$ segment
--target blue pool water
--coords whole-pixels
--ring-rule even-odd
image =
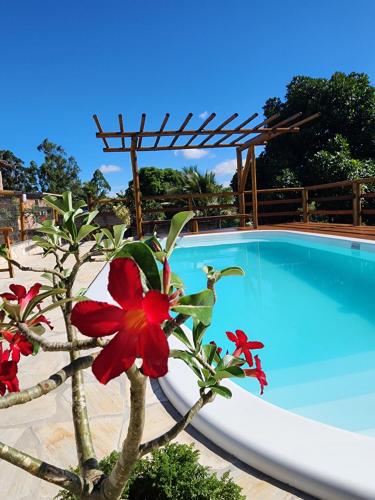
[[[205,276],[202,270],[203,265],[210,264],[219,269],[229,266],[241,266],[246,272],[246,277],[224,277],[217,285],[218,300],[215,307],[212,325],[205,340],[214,340],[225,349],[234,349],[224,333],[228,330],[243,329],[250,339],[261,340],[266,346],[259,352],[269,383],[262,397],[267,401],[298,414],[348,430],[375,436],[375,254],[349,245],[343,248],[325,243],[323,238],[310,238],[306,241],[293,235],[268,237],[263,241],[251,241],[176,249],[171,261],[174,269],[185,281],[187,294],[205,288]],[[255,379],[232,379],[254,394],[259,394],[259,388]]]

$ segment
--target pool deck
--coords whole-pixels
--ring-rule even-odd
[[[2,410],[0,422],[0,440],[58,466],[69,467],[77,462],[74,446],[74,432],[71,420],[71,402],[69,385],[64,383],[61,387],[47,395],[25,405]],[[87,399],[96,451],[99,458],[120,447],[127,426],[129,414],[128,397],[125,392],[128,388],[127,379],[123,376],[112,381],[106,386],[99,384],[88,369],[85,373]],[[220,475],[226,471],[230,471],[235,481],[241,486],[246,497],[255,500],[283,500],[312,499],[309,495],[298,492],[277,481],[272,479],[244,464],[237,458],[223,451],[190,427],[176,439],[182,443],[194,443],[201,453],[201,462],[210,467]],[[45,499],[51,500],[58,491],[57,487],[44,482],[5,462],[0,461],[1,492],[0,497],[14,500]],[[148,385],[147,398],[145,440],[163,433],[175,423],[176,413],[161,390],[159,385],[156,381]],[[66,353],[42,353],[37,356],[24,358],[20,367],[20,378],[21,388],[29,387],[58,370],[68,362]],[[6,291],[10,283],[19,283],[29,287],[37,281],[42,281],[37,273],[19,271],[15,268],[15,278],[10,280],[4,272],[0,276],[0,292]],[[99,263],[92,263],[79,274],[76,285],[78,289],[88,286],[104,264]],[[48,267],[52,257],[43,258],[38,254],[29,253],[18,259],[26,266]],[[55,326],[54,331],[45,335],[56,340],[64,340],[62,319],[55,310],[49,316]]]
[[[260,225],[257,230],[282,230],[297,231],[313,233],[319,233],[327,235],[371,240],[375,240],[375,226],[367,226],[363,225],[359,226],[355,226],[348,224],[319,223],[315,222],[306,223],[300,222],[292,222],[288,223],[284,223],[269,225]]]

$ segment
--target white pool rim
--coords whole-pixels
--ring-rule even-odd
[[[274,478],[319,498],[333,500],[375,499],[375,438],[354,433],[300,416],[262,400],[231,381],[225,381],[225,385],[231,390],[233,395],[230,400],[217,396],[213,403],[206,405],[194,418],[191,425],[218,446],[252,467]],[[181,237],[178,243],[182,247],[240,242],[273,238],[278,235],[284,236],[291,233],[295,237],[305,240],[324,238],[325,242],[350,248],[352,242],[359,243],[365,251],[375,252],[375,243],[369,240],[281,230],[255,230],[243,232],[229,232],[205,235],[189,235]],[[195,403],[199,396],[196,378],[189,368],[179,360],[169,359],[169,373],[158,381],[169,401],[182,415]],[[88,297],[99,300],[109,300],[106,290],[108,269],[104,268],[90,287]],[[182,346],[176,338],[169,338],[171,349]]]

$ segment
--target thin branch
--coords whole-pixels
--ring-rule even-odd
[[[12,392],[0,398],[0,409],[8,408],[17,405],[23,404],[38,398],[47,394],[54,390],[64,383],[67,379],[73,376],[77,371],[85,369],[91,366],[96,356],[96,354],[78,358],[67,365],[57,372],[53,374],[48,378],[29,388],[18,392]]]
[[[178,314],[174,319],[168,322],[164,328],[164,332],[167,337],[169,337],[173,332],[176,327],[180,326],[185,322],[186,322],[189,317],[188,315],[180,314]]]
[[[207,393],[202,395],[197,401],[183,417],[169,430],[160,436],[154,439],[142,444],[140,447],[140,456],[143,456],[150,452],[154,449],[165,445],[175,438],[181,432],[189,425],[194,417],[206,404],[214,400],[215,395],[211,390]]]
[[[58,271],[53,269],[54,270],[43,268],[34,268],[29,266],[25,266],[19,263],[15,260],[4,256],[9,263],[10,263],[22,271],[29,271],[42,274],[45,273],[53,274],[60,278],[60,279],[64,279],[64,278],[63,274]]]
[[[139,457],[139,451],[142,438],[145,420],[145,402],[146,384],[147,378],[133,365],[126,373],[130,381],[131,404],[130,409],[130,417],[127,435],[124,441],[121,453],[109,477],[104,480],[101,485],[101,492],[104,499],[116,499],[120,498],[122,492],[127,480],[128,480],[133,469],[136,461]]]
[[[67,470],[61,469],[38,459],[12,447],[0,442],[0,458],[24,470],[30,474],[51,483],[68,490],[75,495],[80,496],[82,489],[82,484],[79,476]]]
[[[80,340],[76,339],[72,341],[65,342],[57,341],[50,341],[35,333],[24,323],[18,321],[17,326],[21,333],[29,340],[38,343],[44,351],[68,351],[68,352],[99,347],[104,347],[110,342],[106,339],[100,338],[92,338]]]

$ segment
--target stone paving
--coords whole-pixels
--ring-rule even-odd
[[[66,383],[55,391],[45,396],[24,405],[2,410],[0,421],[0,440],[57,466],[66,467],[76,464],[76,457],[73,428],[71,420],[71,408],[70,385]],[[99,458],[120,447],[127,427],[129,413],[127,378],[122,376],[104,386],[98,383],[88,369],[85,374],[88,407],[96,451]],[[190,427],[186,432],[180,434],[178,441],[185,443],[194,443],[201,453],[201,462],[221,474],[229,470],[237,483],[243,487],[246,498],[257,500],[291,500],[309,497],[268,478],[219,449]],[[34,477],[0,460],[0,499],[18,500],[41,499],[53,499],[57,492],[58,488]],[[166,399],[156,381],[148,385],[145,436],[146,440],[165,431],[173,424],[176,413]],[[24,358],[20,367],[20,383],[22,388],[28,387],[47,377],[69,362],[67,353],[50,353],[42,352],[37,356]],[[10,280],[4,272],[0,276],[0,293],[6,290],[11,282],[23,284],[27,288],[37,281],[42,281],[37,273],[15,271],[15,278]],[[103,263],[91,263],[81,270],[76,283],[77,289],[88,286],[102,267]],[[51,257],[43,258],[33,251],[21,257],[23,265],[46,267]],[[54,331],[49,335],[55,339],[65,339],[62,320],[56,310],[48,315],[55,325]]]

